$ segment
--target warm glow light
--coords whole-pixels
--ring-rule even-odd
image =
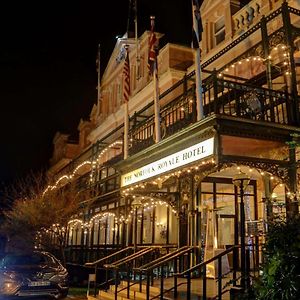
[[[173,154],[154,162],[135,170],[125,174],[121,176],[121,186],[123,187],[161,174],[196,161],[204,158],[208,156],[213,155],[214,151],[214,138],[209,138],[211,139],[206,140]]]

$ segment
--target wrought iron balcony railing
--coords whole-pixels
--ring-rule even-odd
[[[213,114],[230,116],[249,119],[256,121],[271,122],[286,125],[295,125],[297,120],[294,114],[294,109],[295,105],[299,105],[299,99],[292,99],[291,95],[284,91],[269,90],[265,88],[253,86],[247,84],[232,80],[221,78],[214,74],[203,81],[203,104],[204,118]],[[196,122],[196,98],[194,85],[190,85],[180,96],[178,96],[161,110],[160,114],[161,118],[161,123],[162,139],[166,138],[195,122]],[[130,154],[136,153],[154,144],[154,116],[152,115],[132,128],[130,132],[131,145]],[[192,79],[192,76],[187,77]]]

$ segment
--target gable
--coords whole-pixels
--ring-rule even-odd
[[[125,45],[129,45],[129,51],[130,53],[135,46],[135,39],[131,38],[126,38],[122,37],[124,38],[118,38],[118,39],[115,46],[111,56],[109,60],[103,75],[102,78],[102,82],[106,82],[107,78],[113,74],[116,70],[120,66],[122,59],[118,59],[120,56],[120,54]]]

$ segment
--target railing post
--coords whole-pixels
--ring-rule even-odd
[[[139,272],[139,291],[142,292],[142,272]]]
[[[105,287],[105,291],[107,291],[108,284],[107,286],[108,280],[108,270],[106,267],[105,275],[105,279],[106,277],[105,282],[106,282]]]
[[[191,298],[191,273],[192,272],[188,271],[187,276],[187,300],[190,300]]]
[[[191,273],[192,272],[188,271],[187,278],[187,300],[190,300],[191,298]],[[188,270],[190,269],[191,261],[191,255],[190,250],[187,254],[187,264]]]
[[[130,269],[128,269],[127,274],[127,298],[131,297],[130,296]]]
[[[117,268],[115,268],[115,300],[117,300],[118,297],[117,293],[118,295],[118,287],[119,273]]]
[[[238,253],[238,248],[234,248],[233,251],[233,286],[236,286],[237,282],[235,281],[237,280],[236,273],[238,267],[237,264],[238,259],[237,261]]]
[[[174,298],[177,298],[178,293],[177,286],[177,276],[175,274],[174,278]],[[174,273],[176,274],[177,272],[177,268],[178,270],[177,265],[177,257],[175,257],[174,260]]]
[[[218,257],[218,300],[221,300],[222,298],[222,256]]]
[[[203,269],[203,294],[202,296],[203,300],[206,300],[207,290],[206,272],[207,272],[206,268],[206,264],[204,264]]]
[[[246,250],[246,273],[245,271],[246,275],[246,279],[245,282],[246,290],[250,288],[250,254],[249,245]]]
[[[150,280],[149,271],[147,271],[146,278],[147,282],[146,287],[146,300],[150,300]],[[152,274],[152,271],[151,272]]]
[[[94,291],[94,295],[96,298],[97,288],[97,263],[95,266],[95,282]]]
[[[160,299],[163,300],[164,283],[164,265],[162,265],[161,268],[161,275],[160,290]]]

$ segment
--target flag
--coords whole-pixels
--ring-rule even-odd
[[[130,91],[130,70],[129,57],[129,53],[127,49],[128,48],[124,48],[126,49],[126,54],[124,62],[123,71],[123,99],[125,103],[129,101]]]
[[[151,19],[151,30],[149,40],[149,44],[148,63],[148,67],[150,75],[153,75],[154,69],[154,67],[157,67],[157,40],[156,35],[154,31],[154,21],[155,17],[152,16]]]
[[[199,48],[199,44],[202,39],[202,34],[203,30],[202,21],[201,17],[199,4],[198,0],[192,0],[193,18],[193,31],[192,36],[193,34],[192,41],[192,47],[196,49]]]

